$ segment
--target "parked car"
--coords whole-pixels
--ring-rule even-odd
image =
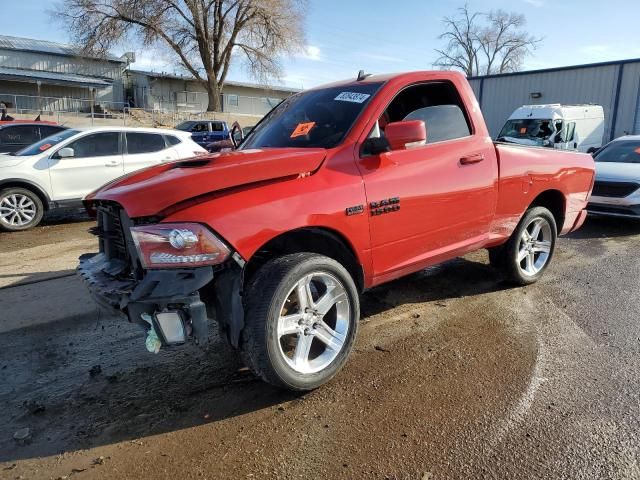
[[[62,207],[82,206],[81,200],[85,195],[112,180],[142,168],[205,153],[203,149],[192,141],[189,134],[173,130],[149,129],[117,127],[98,127],[85,129],[66,129],[45,138],[11,155],[0,155],[0,229],[11,231],[26,230],[38,224],[46,210]]]
[[[241,143],[244,137],[243,130],[240,126],[238,122],[234,122],[227,138],[223,140],[212,142],[206,145],[206,150],[211,153],[235,150]]]
[[[229,139],[230,132],[227,123],[223,121],[213,120],[198,120],[196,121],[186,121],[179,124],[175,127],[175,129],[191,133],[193,141],[204,148],[209,144],[215,142]]]
[[[593,214],[622,217],[640,218],[640,135],[619,137],[606,145],[594,154],[596,165],[596,175],[594,189],[588,205],[588,211]]]
[[[552,104],[550,105],[527,105],[517,108],[508,119],[498,136],[498,141],[534,146],[549,147],[564,150],[571,150],[590,153],[601,147],[604,133],[604,111],[602,106],[596,105],[568,105]]]
[[[35,121],[20,121],[15,120],[0,122],[0,154],[13,153],[46,137],[66,129],[66,127],[57,124],[53,122]]]
[[[520,286],[539,280],[553,256],[557,236],[581,227],[594,176],[594,161],[588,154],[492,143],[471,88],[463,74],[438,71],[364,77],[317,88],[290,97],[269,113],[237,150],[211,158],[161,165],[112,183],[86,197],[86,208],[97,215],[100,253],[82,255],[78,270],[96,300],[147,329],[147,348],[155,353],[164,345],[207,341],[210,318],[216,318],[223,336],[240,351],[248,367],[259,377],[280,387],[296,390],[312,390],[332,378],[342,368],[353,346],[360,315],[359,292],[480,248],[489,248],[491,264]]]

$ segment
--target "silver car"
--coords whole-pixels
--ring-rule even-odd
[[[596,174],[593,192],[588,205],[588,211],[593,214],[610,216],[640,218],[640,135],[634,136],[625,136],[615,139],[595,153],[594,157],[596,168]]]

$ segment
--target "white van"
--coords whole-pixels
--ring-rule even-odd
[[[525,145],[540,146],[566,150],[573,150],[583,152],[601,148],[604,134],[604,114],[603,107],[598,105],[571,105],[551,104],[549,105],[527,105],[516,109],[507,121],[498,136],[496,141],[515,143]]]

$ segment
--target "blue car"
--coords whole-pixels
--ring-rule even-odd
[[[190,132],[194,142],[203,147],[205,147],[210,143],[229,139],[229,131],[227,123],[223,121],[213,120],[191,120],[189,121],[185,121],[176,126],[175,128],[182,131]]]

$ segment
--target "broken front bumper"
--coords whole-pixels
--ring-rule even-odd
[[[86,284],[92,296],[98,304],[107,309],[125,314],[131,322],[140,324],[148,329],[152,323],[163,344],[179,343],[168,338],[158,322],[157,314],[173,313],[184,323],[185,339],[192,335],[200,343],[206,343],[208,336],[208,321],[205,304],[200,299],[199,290],[212,281],[214,277],[213,267],[200,267],[188,269],[162,269],[145,271],[142,279],[124,278],[109,273],[121,269],[106,257],[104,253],[81,255],[77,271]]]

